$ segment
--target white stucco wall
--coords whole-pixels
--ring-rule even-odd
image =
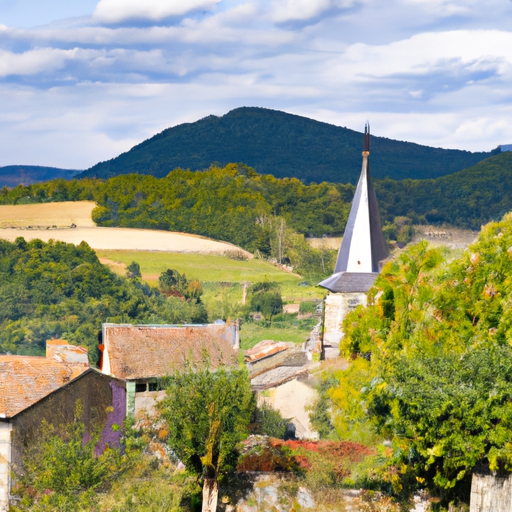
[[[160,391],[146,392],[139,392],[135,393],[135,402],[134,417],[137,419],[141,419],[147,416],[154,418],[158,416],[156,408],[157,403],[164,399],[166,397],[166,393],[165,389]]]
[[[341,328],[341,323],[348,313],[355,309],[358,305],[362,305],[366,306],[367,302],[367,294],[360,292],[356,293],[329,293],[325,300],[324,340],[324,344],[334,345],[338,345],[343,335]]]
[[[303,382],[295,379],[279,386],[263,391],[259,391],[257,396],[258,400],[258,404],[265,402],[281,413],[282,417],[291,419],[296,428],[296,436],[301,439],[317,439],[318,435],[309,422],[309,411],[306,410],[306,406],[312,404],[318,396],[317,391]]]
[[[0,423],[0,512],[7,512],[9,507],[10,477],[11,449],[11,432],[12,428],[10,423],[2,421]]]

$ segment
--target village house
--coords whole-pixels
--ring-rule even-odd
[[[362,170],[355,192],[333,275],[318,284],[330,292],[325,300],[323,339],[324,344],[337,347],[342,337],[341,323],[347,314],[358,306],[367,304],[367,294],[379,274],[382,262],[388,257],[388,250],[382,232],[376,196],[372,183],[369,170],[370,139],[369,126],[365,125],[365,130],[362,157]]]
[[[303,346],[290,342],[277,342],[270,340],[264,340],[245,352],[244,358],[251,380],[251,386],[256,395],[258,405],[266,404],[279,411],[282,417],[289,419],[289,427],[293,424],[293,434],[300,439],[315,439],[319,436],[310,425],[308,406],[314,402],[319,394],[309,382],[309,361],[308,354]]]
[[[124,383],[105,375],[90,367],[86,348],[73,346],[62,340],[50,340],[46,346],[46,357],[7,355],[0,355],[0,512],[8,512],[13,473],[22,470],[22,461],[27,449],[40,439],[40,427],[44,421],[57,427],[73,422],[77,400],[83,405],[83,414],[81,419],[89,430],[93,428],[103,428],[99,449],[103,449],[107,445],[114,446],[119,443],[120,430],[111,428],[115,424],[119,425],[123,423],[125,416],[126,393]]]
[[[186,363],[199,364],[206,358],[213,369],[222,365],[235,367],[238,363],[239,330],[237,321],[218,321],[212,324],[159,325],[103,324],[100,348],[101,356],[99,365],[101,372],[126,381],[126,402],[127,414],[137,418],[144,414],[155,415],[155,403],[165,396],[165,391],[159,388],[159,380],[175,370],[183,369]]]

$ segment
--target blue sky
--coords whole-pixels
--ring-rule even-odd
[[[440,147],[490,151],[499,144],[512,144],[512,0],[162,0],[0,0],[0,165],[29,164],[82,169],[115,156],[165,128],[214,114],[221,115],[238,106],[258,106],[282,110],[361,131],[368,118],[376,135]]]

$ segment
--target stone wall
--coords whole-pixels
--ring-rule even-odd
[[[244,472],[236,475],[236,479],[219,487],[219,501],[217,511],[222,512],[339,512],[383,511],[398,510],[390,505],[390,499],[377,492],[369,492],[353,489],[341,489],[319,488],[315,490],[307,488],[307,482],[287,473]],[[412,512],[421,512],[416,507]]]
[[[497,476],[488,471],[480,470],[473,473],[472,481],[470,503],[470,512],[512,512],[512,475],[506,476]]]
[[[365,293],[361,292],[355,293],[329,293],[325,300],[324,335],[324,345],[338,345],[343,335],[341,328],[341,323],[348,313],[355,309],[358,305],[362,305],[366,306],[367,302],[367,297]]]
[[[108,443],[112,445],[118,444],[122,429],[113,430],[111,425],[116,424],[122,427],[126,414],[126,397],[124,385],[120,382],[96,371],[88,371],[81,376],[20,413],[11,420],[12,428],[12,467],[14,471],[21,469],[23,458],[28,447],[39,439],[42,420],[57,427],[73,422],[76,404],[79,399],[83,408],[82,420],[88,429],[96,427],[102,428],[102,434],[100,444]]]
[[[0,421],[0,512],[6,512],[8,509],[8,504],[10,485],[10,472],[11,450],[10,446],[11,430],[11,425],[8,420]]]

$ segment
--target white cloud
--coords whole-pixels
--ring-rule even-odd
[[[447,16],[470,13],[472,9],[480,3],[480,0],[402,0],[406,3],[421,6],[425,11],[442,16]]]
[[[512,65],[512,56],[509,50],[512,46],[512,33],[494,30],[462,30],[458,31],[434,32],[419,34],[405,40],[394,42],[388,45],[368,45],[360,43],[351,45],[344,54],[329,62],[329,66],[334,64],[333,73],[352,73],[352,77],[357,76],[362,81],[401,75],[422,77],[431,73],[442,73],[446,75],[455,75],[463,70],[469,73],[476,73],[489,71],[501,74],[509,73]]]
[[[139,19],[158,20],[173,16],[180,16],[195,10],[209,10],[215,7],[221,0],[100,0],[93,14],[95,18],[103,22],[112,23],[117,23],[132,19]]]
[[[273,108],[361,130],[368,117],[375,134],[437,146],[480,150],[512,142],[512,53],[512,3],[508,0],[489,0],[485,5],[474,0],[286,0],[225,0],[214,13],[189,10],[218,6],[220,0],[167,1],[163,0],[100,0],[93,17],[68,20],[33,29],[0,26],[0,78],[0,95],[0,164],[27,163],[83,168],[116,155],[164,128],[183,122],[191,122],[210,114],[221,115],[238,106],[249,105]],[[179,22],[167,23],[162,18],[186,13]],[[146,23],[120,23],[129,18],[146,18]],[[465,15],[451,17],[446,14],[456,11]]]
[[[272,7],[272,20],[278,23],[295,20],[307,20],[315,17],[332,8],[345,8],[353,6],[357,0],[274,0]]]
[[[33,75],[48,72],[52,72],[63,67],[66,61],[75,57],[78,50],[62,50],[50,48],[42,48],[18,54],[7,51],[0,50],[0,76],[19,75]]]

